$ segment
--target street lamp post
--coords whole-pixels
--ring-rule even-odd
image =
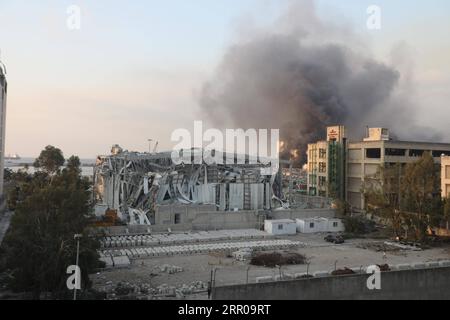
[[[76,272],[78,273],[79,269],[79,254],[80,244],[80,240],[82,237],[82,235],[80,234],[76,234],[75,233],[74,238],[77,242],[76,262],[76,266],[77,268]],[[74,294],[74,300],[78,299],[77,298],[77,288],[75,285]],[[80,275],[77,274],[76,281],[76,285],[77,283]]]

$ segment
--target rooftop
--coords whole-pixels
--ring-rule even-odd
[[[273,223],[295,223],[295,221],[294,220],[286,219],[282,219],[278,220],[266,220],[266,222]]]
[[[366,144],[383,142],[387,143],[398,144],[407,144],[426,145],[424,144],[431,145],[443,146],[449,148],[450,148],[450,143],[439,142],[421,141],[413,141],[395,140],[379,140],[375,141],[351,141],[348,143],[362,143]]]

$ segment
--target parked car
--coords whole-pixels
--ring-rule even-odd
[[[342,244],[346,242],[345,241],[343,237],[339,235],[332,235],[330,234],[324,238],[324,240],[330,243],[338,244]]]

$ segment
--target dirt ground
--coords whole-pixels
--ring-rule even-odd
[[[246,262],[239,262],[224,255],[194,255],[192,256],[178,256],[133,260],[131,267],[120,269],[111,269],[92,276],[95,289],[104,290],[108,287],[113,287],[120,283],[129,283],[133,285],[146,284],[153,288],[163,285],[178,287],[200,281],[206,283],[210,281],[212,269],[216,269],[215,284],[219,286],[237,284],[246,284],[248,275],[248,283],[255,283],[257,277],[271,276],[278,275],[281,271],[277,268],[270,268],[251,266]],[[450,247],[437,248],[420,251],[389,251],[384,258],[383,252],[377,252],[372,249],[364,249],[373,243],[383,243],[383,241],[366,239],[362,240],[349,240],[343,245],[332,245],[323,240],[324,235],[316,234],[314,235],[300,235],[280,238],[300,241],[306,243],[306,247],[289,251],[305,255],[310,263],[309,270],[311,274],[317,271],[328,271],[335,270],[335,265],[339,269],[347,267],[354,268],[376,264],[387,264],[391,265],[446,260],[450,259]],[[307,265],[282,266],[281,272],[287,274],[306,273]],[[161,267],[165,265],[180,267],[184,270],[178,273],[170,274],[161,271]],[[196,297],[205,298],[206,293]],[[197,298],[192,296],[188,299]]]

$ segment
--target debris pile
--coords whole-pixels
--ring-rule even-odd
[[[387,247],[388,246],[397,248],[401,250],[422,251],[422,249],[418,244],[414,243],[400,242],[401,243],[389,242],[388,241],[384,243]]]
[[[385,265],[378,265],[378,268],[379,266],[381,272],[387,272],[391,271],[391,269],[389,265],[387,264],[383,264]]]
[[[213,252],[232,252],[250,248],[256,251],[267,250],[289,250],[301,246],[305,246],[305,244],[301,242],[288,240],[262,240],[260,241],[246,241],[236,242],[232,241],[228,242],[183,245],[175,246],[146,247],[140,248],[122,249],[100,250],[100,254],[101,258],[108,257],[128,257],[131,259],[147,258],[167,256],[186,255],[209,254]]]
[[[250,248],[246,248],[235,252],[233,252],[232,256],[238,261],[246,261],[252,258],[253,252],[254,251]]]
[[[180,273],[184,271],[183,268],[177,266],[173,266],[166,264],[159,268],[161,272],[165,273],[172,274]]]
[[[343,268],[345,269],[339,269],[332,272],[331,271],[331,275],[335,276],[350,275],[356,274],[356,272],[348,268]]]
[[[405,243],[400,243],[385,241],[387,242],[380,242],[362,243],[357,246],[358,248],[375,251],[378,252],[388,252],[411,251],[422,251],[422,249],[418,245]]]
[[[266,267],[273,268],[277,266],[290,265],[303,265],[307,263],[307,258],[303,255],[296,253],[286,252],[288,253],[271,252],[273,253],[261,253],[254,256],[251,260],[250,264],[256,266],[262,266]]]
[[[120,282],[115,286],[110,282],[108,282],[106,287],[101,291],[106,294],[107,299],[114,300],[125,300],[130,298],[140,300],[151,300],[161,298],[179,298],[181,299],[187,296],[195,294],[201,294],[206,292],[208,288],[208,284],[201,281],[196,281],[189,284],[184,284],[178,287],[162,284],[155,288],[146,283],[135,284],[127,282]]]
[[[380,242],[372,242],[368,243],[361,243],[357,245],[357,248],[374,251],[377,252],[396,252],[400,251],[400,248],[388,245],[384,243]]]

